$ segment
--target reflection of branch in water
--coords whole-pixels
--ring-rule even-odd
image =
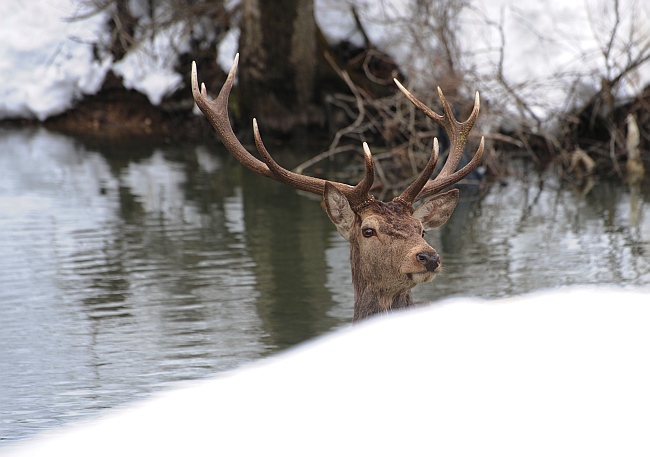
[[[642,218],[643,203],[640,187],[645,175],[645,169],[641,157],[640,146],[640,134],[636,118],[633,114],[629,113],[626,119],[627,129],[626,147],[627,151],[627,160],[626,165],[627,181],[630,191],[630,223],[637,241],[641,239],[641,233],[640,226]]]

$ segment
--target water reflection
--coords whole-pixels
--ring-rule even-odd
[[[92,150],[68,138],[38,131],[2,131],[0,221],[0,322],[0,339],[3,348],[0,371],[1,439],[12,439],[64,421],[69,416],[95,411],[149,392],[173,380],[195,378],[226,369],[277,350],[278,340],[292,344],[313,334],[282,338],[268,332],[258,312],[259,299],[270,295],[259,284],[256,260],[247,244],[244,213],[244,193],[238,168],[224,168],[217,157],[200,148],[183,151],[155,148],[139,152],[137,160],[113,159],[98,150]]]
[[[279,184],[247,172],[226,155],[203,146],[91,145],[36,129],[0,130],[0,347],[0,439],[13,440],[93,412],[148,394],[172,381],[205,376],[266,355],[351,322],[353,296],[349,272],[347,243],[338,235],[317,202]],[[650,284],[650,213],[647,187],[634,194],[619,186],[601,182],[585,195],[556,181],[553,177],[532,175],[525,181],[491,187],[483,199],[466,199],[443,228],[428,235],[430,241],[443,255],[445,272],[434,284],[416,288],[416,299],[423,302],[460,294],[494,297],[571,283]],[[278,158],[285,164],[291,157]]]
[[[423,302],[460,294],[499,297],[522,293],[538,289],[574,284],[650,285],[650,190],[647,185],[639,194],[634,195],[619,183],[603,181],[598,183],[585,195],[581,189],[560,182],[553,174],[540,175],[532,174],[522,181],[512,179],[502,186],[492,186],[480,201],[463,201],[450,220],[431,240],[434,246],[440,246],[446,262],[444,274],[433,287],[416,289],[415,295]]]

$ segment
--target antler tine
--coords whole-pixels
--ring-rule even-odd
[[[460,181],[470,174],[480,163],[484,150],[484,137],[482,137],[477,151],[471,161],[468,163],[461,169],[448,176],[438,176],[432,181],[428,182],[416,197],[414,201],[420,200],[432,195],[436,194],[446,188]]]
[[[256,173],[274,179],[297,189],[317,194],[323,195],[326,181],[322,179],[303,175],[285,169],[275,162],[263,144],[256,120],[252,120],[256,146],[263,162],[256,158],[239,142],[231,126],[228,114],[228,99],[233,86],[239,58],[237,53],[227,78],[216,100],[208,100],[207,91],[203,83],[199,91],[196,63],[192,62],[191,82],[193,96],[197,105],[208,119],[217,132],[223,143],[231,154],[242,164]],[[337,182],[332,182],[348,199],[352,207],[363,205],[374,199],[369,193],[374,177],[374,167],[368,146],[364,144],[364,148],[366,171],[365,177],[355,186]]]
[[[275,179],[274,175],[267,166],[249,153],[241,144],[234,133],[231,126],[228,113],[228,99],[233,86],[239,59],[239,54],[237,54],[227,78],[218,96],[215,100],[208,100],[207,91],[205,85],[201,83],[201,88],[199,91],[196,63],[192,61],[191,83],[193,96],[197,105],[207,118],[217,132],[223,143],[230,153],[241,163],[248,168],[256,173]]]
[[[374,164],[371,152],[367,142],[363,142],[363,150],[364,154],[365,168],[366,172],[364,177],[355,187],[358,193],[364,193],[369,194],[370,189],[374,181]]]
[[[397,86],[412,103],[434,122],[443,127],[450,140],[450,147],[448,157],[442,169],[436,178],[426,184],[415,198],[416,201],[434,194],[466,177],[480,162],[484,147],[484,139],[481,140],[481,144],[471,161],[459,171],[455,171],[462,157],[469,133],[473,127],[479,114],[480,102],[479,92],[476,92],[473,109],[467,120],[460,123],[456,118],[440,87],[437,88],[442,104],[444,115],[437,114],[408,91],[398,80],[394,79]]]
[[[453,173],[462,157],[469,133],[473,127],[479,114],[480,102],[479,92],[476,91],[474,105],[471,113],[466,121],[462,122],[457,121],[450,106],[445,97],[440,87],[438,87],[438,93],[442,103],[445,121],[442,125],[450,139],[450,150],[448,158],[443,168],[438,176],[443,177]]]
[[[438,139],[434,137],[434,141],[432,149],[432,154],[426,166],[417,179],[410,185],[397,197],[393,200],[398,200],[403,202],[410,206],[415,202],[417,196],[430,178],[436,166],[439,154],[439,148]]]
[[[315,183],[297,183],[306,176],[289,171],[277,164],[269,153],[264,144],[261,137],[256,119],[253,119],[253,130],[256,147],[262,159],[267,165],[274,175],[277,180],[292,187],[307,191],[323,194],[321,189],[315,186],[322,182],[324,187],[324,181],[314,177]],[[374,199],[369,192],[374,180],[374,165],[368,145],[364,141],[363,145],[365,160],[365,176],[357,185],[352,186],[342,183],[330,182],[335,186],[346,196],[352,208],[359,208]],[[304,187],[311,184],[314,190]]]
[[[314,178],[289,171],[277,164],[263,144],[256,119],[254,117],[253,122],[253,130],[256,147],[262,159],[271,171],[275,179],[294,188],[317,194],[322,195],[325,187],[325,181],[318,178]]]

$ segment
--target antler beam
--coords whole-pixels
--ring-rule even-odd
[[[239,141],[233,131],[230,123],[228,111],[228,99],[234,83],[239,57],[237,53],[227,78],[219,94],[215,100],[210,100],[207,95],[207,91],[204,83],[199,90],[196,63],[192,62],[191,82],[193,96],[197,105],[207,118],[217,132],[223,143],[230,153],[241,163],[254,172],[281,182],[297,189],[320,195],[324,192],[326,180],[299,174],[283,168],[274,161],[264,146],[259,131],[256,120],[252,120],[256,145],[262,161],[253,156]],[[354,186],[338,182],[331,182],[346,196],[352,207],[359,206],[374,199],[369,193],[374,177],[374,167],[370,150],[364,142],[364,151],[366,171],[365,176],[360,183]]]

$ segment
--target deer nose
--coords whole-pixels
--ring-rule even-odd
[[[425,267],[429,271],[434,271],[439,268],[441,263],[439,255],[437,253],[425,252],[421,252],[416,255],[417,261]]]

